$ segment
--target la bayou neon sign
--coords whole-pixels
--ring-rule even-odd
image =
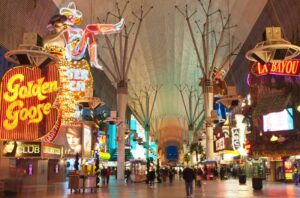
[[[0,139],[32,139],[32,140],[40,138],[46,135],[52,128],[58,119],[58,110],[54,108],[56,99],[59,89],[59,74],[55,65],[49,65],[42,69],[37,67],[31,68],[20,66],[14,68],[8,71],[1,80],[0,99]]]
[[[256,63],[256,64],[252,66],[252,70],[251,70],[253,74],[260,76],[269,74],[282,75],[298,76],[300,73],[300,60],[294,59],[290,59],[292,60],[288,60],[279,62],[268,63],[263,65],[264,64]]]

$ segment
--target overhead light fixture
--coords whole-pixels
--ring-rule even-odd
[[[105,104],[98,98],[96,97],[84,97],[80,99],[77,102],[77,104],[83,108],[95,109],[101,105]]]
[[[230,109],[239,105],[240,101],[242,101],[242,97],[238,95],[237,95],[236,91],[236,87],[234,86],[228,86],[227,89],[227,95],[220,99],[215,102],[220,103],[228,109]]]
[[[24,33],[23,36],[23,44],[19,44],[18,49],[7,51],[4,56],[7,60],[15,64],[20,65],[34,66],[43,67],[47,65],[52,61],[59,61],[59,59],[55,56],[45,51],[42,46],[42,37],[36,33]]]
[[[288,60],[296,57],[300,55],[300,47],[296,45],[291,44],[290,42],[282,38],[281,32],[281,28],[279,27],[267,27],[265,33],[265,38],[266,40],[257,44],[253,49],[249,50],[246,54],[246,58],[251,61],[258,62],[263,65],[270,62],[270,63],[278,61]]]
[[[218,115],[216,110],[212,110],[211,113],[211,120],[214,124],[223,123],[225,122],[225,119],[222,118]]]
[[[299,112],[300,112],[300,102],[297,102],[295,105],[295,109]]]

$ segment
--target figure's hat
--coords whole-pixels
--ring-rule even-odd
[[[60,10],[60,14],[63,15],[72,15],[76,17],[77,18],[81,18],[82,16],[82,12],[76,9],[76,6],[74,2],[69,2],[68,6],[66,7],[62,7]]]

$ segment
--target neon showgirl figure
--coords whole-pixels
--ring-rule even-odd
[[[87,24],[84,30],[77,26],[81,23],[82,19],[82,12],[76,9],[76,6],[74,2],[70,2],[67,7],[60,8],[60,15],[53,16],[49,23],[48,28],[53,31],[53,34],[48,36],[44,39],[45,47],[53,47],[64,48],[63,56],[65,57],[67,61],[76,60],[82,59],[85,54],[86,50],[88,50],[90,58],[90,65],[102,70],[102,68],[98,62],[97,55],[97,44],[94,36],[98,34],[104,35],[118,33],[121,31],[124,25],[124,19],[120,19],[122,20],[116,24]]]

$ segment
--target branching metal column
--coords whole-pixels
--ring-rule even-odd
[[[130,105],[131,110],[132,110],[135,115],[139,115],[137,117],[144,125],[146,144],[145,142],[146,150],[145,154],[146,160],[149,160],[149,145],[150,127],[152,115],[157,96],[159,90],[160,90],[161,86],[155,86],[157,87],[150,86],[148,87],[144,87],[146,88],[138,93],[134,91],[133,91],[132,95],[132,100],[133,104],[134,102],[138,104],[139,105],[133,105],[135,104]],[[142,112],[142,115],[140,115],[137,106],[139,107],[140,112]],[[149,167],[147,167],[147,172],[149,171]]]
[[[106,35],[105,40],[106,46],[103,48],[108,50],[109,54],[110,61],[113,65],[108,65],[106,60],[98,54],[98,58],[103,66],[105,73],[112,77],[117,85],[117,106],[118,114],[122,123],[122,124],[118,126],[118,152],[117,165],[118,163],[117,172],[117,178],[120,182],[124,180],[125,156],[125,134],[124,128],[126,107],[128,103],[128,75],[129,69],[131,65],[131,61],[134,53],[136,44],[140,31],[142,23],[145,18],[153,7],[150,7],[145,13],[143,6],[141,6],[139,15],[132,11],[132,13],[138,21],[136,30],[133,31],[135,22],[131,23],[125,19],[126,23],[121,33],[117,36],[111,38]],[[113,16],[119,20],[123,18],[125,12],[127,7],[130,2],[127,0],[122,10],[118,2],[116,3],[117,13],[108,12],[107,16],[105,21],[107,22],[109,16]],[[129,43],[129,39],[132,35],[133,41]],[[99,23],[101,23],[100,19],[98,18]]]
[[[234,39],[225,40],[225,32],[237,26],[229,26],[230,13],[227,18],[223,16],[220,9],[214,10],[216,11],[211,11],[212,4],[212,0],[199,0],[199,2],[202,12],[200,13],[206,15],[200,17],[200,20],[195,20],[195,23],[194,23],[201,34],[201,38],[197,40],[195,36],[193,26],[192,28],[191,18],[197,13],[197,9],[190,14],[189,13],[188,4],[186,4],[185,9],[180,9],[177,5],[175,7],[178,11],[186,20],[187,24],[195,51],[200,69],[202,72],[202,78],[200,84],[201,84],[204,96],[205,119],[206,125],[206,155],[207,159],[214,159],[213,144],[213,124],[211,121],[211,114],[213,103],[213,82],[215,78],[215,74],[220,73],[223,68],[228,65],[228,63],[233,55],[236,55],[236,51],[240,48],[240,44],[237,44],[234,48]],[[225,55],[221,56],[220,49],[224,47],[228,47],[229,49]],[[209,24],[213,21],[220,21],[219,25],[213,25]],[[202,48],[202,51],[198,50]],[[199,42],[200,44],[196,43]]]
[[[203,107],[199,106],[201,102],[201,98],[199,94],[197,94],[197,90],[192,86],[188,87],[189,86],[175,85],[180,93],[185,110],[186,114],[186,118],[188,122],[188,144],[183,146],[185,147],[189,145],[193,142],[193,137],[195,132],[194,128],[196,123],[203,115]],[[185,152],[188,150],[184,148]],[[198,110],[201,109],[201,111]]]

